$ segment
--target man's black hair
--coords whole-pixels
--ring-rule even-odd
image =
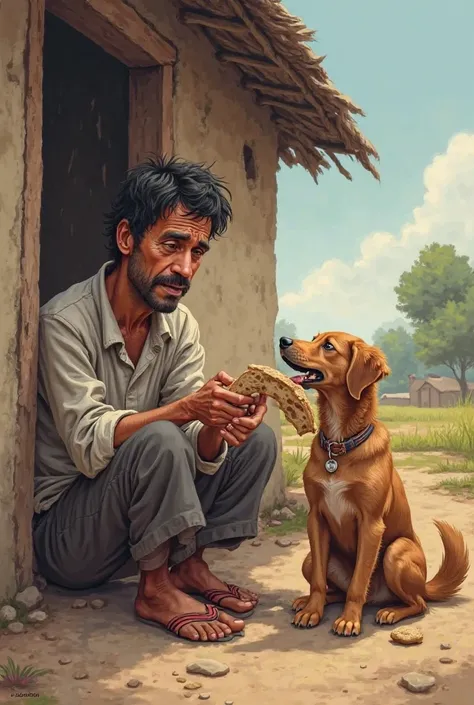
[[[205,218],[211,221],[210,239],[223,234],[232,218],[232,209],[226,194],[231,195],[223,180],[213,174],[206,165],[194,163],[175,157],[168,158],[160,157],[149,159],[129,170],[112,205],[110,212],[105,215],[105,229],[104,234],[108,242],[107,247],[113,258],[116,265],[120,262],[122,255],[117,245],[116,238],[117,227],[121,220],[127,219],[135,243],[138,247],[147,230],[168,213],[173,211],[180,205],[195,218]]]

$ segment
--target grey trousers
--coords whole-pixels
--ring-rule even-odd
[[[180,563],[200,548],[212,547],[236,548],[243,540],[257,536],[258,514],[261,498],[275,463],[277,450],[274,432],[263,423],[240,448],[229,448],[228,456],[215,475],[206,475],[196,471],[193,450],[184,433],[174,423],[163,421],[150,424],[136,433],[119,448],[109,466],[93,480],[81,475],[52,507],[34,522],[33,537],[35,554],[38,570],[49,582],[71,589],[86,589],[100,585],[112,577],[132,558],[138,563],[157,552],[167,541],[170,548],[169,565]]]

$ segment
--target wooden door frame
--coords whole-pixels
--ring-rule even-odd
[[[42,93],[44,26],[45,11],[49,11],[86,36],[130,68],[129,152],[129,166],[152,154],[172,154],[174,150],[173,129],[173,66],[177,58],[176,48],[144,20],[133,8],[119,0],[28,0],[29,6],[25,68],[25,149],[24,214],[21,238],[21,281],[19,289],[18,352],[19,377],[14,478],[15,494],[13,524],[15,535],[15,561],[17,586],[22,587],[32,582],[32,552],[31,521],[33,510],[33,490],[37,381],[40,225],[42,178]]]

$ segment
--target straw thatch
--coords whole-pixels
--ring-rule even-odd
[[[330,160],[346,178],[351,179],[351,175],[342,165],[336,155],[346,155],[357,160],[378,179],[379,175],[370,158],[379,159],[376,150],[360,132],[352,116],[365,114],[348,97],[341,94],[330,81],[322,65],[323,57],[316,56],[306,43],[314,38],[314,33],[306,27],[300,19],[291,15],[278,0],[182,0],[179,19],[188,26],[197,28],[205,34],[215,49],[217,58],[221,61],[238,67],[242,74],[242,86],[254,92],[258,104],[271,109],[271,118],[277,127],[279,136],[279,157],[289,166],[300,164],[311,173],[315,181],[324,168],[330,168]]]

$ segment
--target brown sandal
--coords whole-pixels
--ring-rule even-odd
[[[219,643],[231,641],[236,637],[244,636],[243,631],[212,640],[205,641],[201,640],[195,640],[180,635],[181,629],[190,624],[197,622],[213,623],[219,620],[219,611],[214,605],[205,604],[205,613],[187,613],[174,617],[165,625],[155,621],[146,619],[136,615],[138,620],[150,626],[164,630],[166,633],[171,634],[179,638],[193,643],[206,644]]]

